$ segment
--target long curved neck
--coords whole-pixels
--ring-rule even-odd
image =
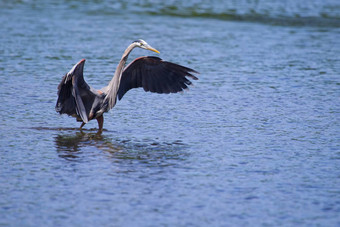
[[[121,79],[123,70],[127,60],[130,53],[130,52],[137,46],[133,43],[129,45],[122,56],[122,57],[117,67],[114,75],[108,86],[108,89],[106,94],[105,101],[108,100],[108,110],[114,107],[116,103],[116,99],[118,91],[120,84]]]

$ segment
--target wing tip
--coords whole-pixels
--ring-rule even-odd
[[[198,78],[190,73],[189,73],[185,76],[187,76],[194,80],[200,80]]]

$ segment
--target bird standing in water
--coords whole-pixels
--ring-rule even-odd
[[[199,73],[194,70],[177,64],[165,61],[157,57],[151,56],[141,57],[137,58],[124,68],[129,54],[136,47],[141,48],[159,53],[160,52],[149,45],[144,41],[140,39],[129,45],[125,51],[119,63],[112,79],[107,86],[99,90],[94,89],[87,84],[84,79],[83,74],[85,59],[80,60],[62,79],[58,87],[58,98],[55,109],[58,113],[76,117],[77,121],[82,122],[80,129],[91,120],[96,119],[98,123],[99,131],[102,132],[104,119],[103,114],[111,109],[115,106],[117,99],[121,100],[125,93],[129,90],[133,88],[143,87],[145,91],[160,93],[176,93],[186,89],[188,85],[193,84],[186,77],[196,80],[199,79],[191,73]]]

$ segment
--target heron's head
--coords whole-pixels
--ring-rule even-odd
[[[148,43],[141,39],[134,41],[133,43],[138,47],[152,51],[157,52],[155,53],[160,53],[159,51],[149,45]]]

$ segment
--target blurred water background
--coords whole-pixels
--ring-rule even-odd
[[[1,0],[0,8],[0,226],[297,226],[340,226],[340,216],[340,2],[335,0],[287,1],[272,0],[266,1],[252,0],[230,1],[213,0],[163,1],[142,0],[138,1],[64,0],[59,1],[27,0]],[[123,52],[130,43],[140,37],[161,52],[160,58],[190,67],[200,72],[199,79],[189,91],[182,94],[162,95],[147,93],[140,89],[130,90],[112,111],[105,115],[104,133],[96,135],[97,122],[87,124],[84,131],[78,131],[79,123],[73,118],[59,115],[53,110],[57,97],[57,86],[63,76],[79,59],[86,58],[85,79],[91,86],[99,89],[108,83]],[[135,49],[129,59],[153,53],[140,49]]]

